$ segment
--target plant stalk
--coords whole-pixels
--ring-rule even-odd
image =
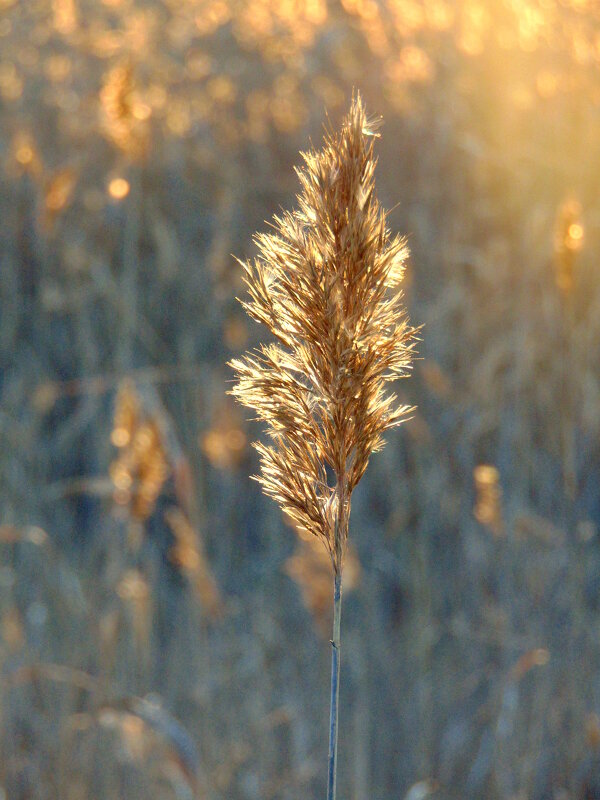
[[[329,744],[327,800],[335,800],[336,794],[337,755],[338,733],[339,682],[341,653],[341,612],[342,590],[342,579],[341,572],[336,572],[334,582],[334,610],[333,633],[331,642],[332,648],[331,692],[330,707],[330,731]]]

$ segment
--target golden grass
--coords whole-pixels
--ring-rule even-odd
[[[401,286],[408,249],[404,239],[389,233],[386,214],[375,196],[373,141],[381,122],[367,117],[360,95],[356,95],[339,133],[327,132],[322,151],[303,153],[304,167],[297,170],[301,186],[297,209],[274,218],[274,233],[256,236],[260,257],[243,265],[251,300],[243,304],[252,318],[265,324],[278,341],[232,363],[239,380],[232,393],[265,422],[273,444],[254,443],[261,459],[262,474],[258,479],[267,495],[273,497],[300,528],[320,539],[328,549],[335,575],[327,799],[336,800],[342,571],[347,542],[351,495],[367,467],[371,453],[382,448],[384,432],[405,420],[411,408],[399,404],[395,395],[387,391],[387,384],[409,374],[415,334],[406,317]]]
[[[351,495],[366,468],[371,454],[383,445],[382,433],[404,421],[411,408],[398,404],[396,396],[386,391],[388,383],[409,374],[415,333],[405,314],[401,284],[408,250],[404,239],[390,234],[385,213],[375,197],[373,143],[380,121],[367,118],[360,96],[356,97],[339,134],[327,133],[322,151],[303,153],[304,167],[297,170],[301,185],[297,209],[274,218],[274,232],[256,236],[260,257],[243,265],[251,299],[243,305],[254,319],[265,324],[278,341],[232,363],[239,380],[232,393],[265,422],[273,444],[254,444],[261,457],[261,485],[302,528],[320,538],[329,550],[336,575],[341,573],[348,531]]]

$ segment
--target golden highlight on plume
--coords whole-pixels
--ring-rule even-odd
[[[476,494],[476,501],[473,513],[477,521],[488,528],[497,536],[502,535],[503,531],[503,523],[501,503],[502,497],[502,490],[500,484],[500,475],[498,470],[494,465],[482,464],[476,467],[473,472]]]
[[[297,209],[274,218],[274,233],[257,235],[258,259],[242,264],[251,299],[243,305],[252,318],[267,325],[277,341],[231,363],[239,379],[232,393],[266,422],[271,444],[255,443],[261,458],[262,473],[259,479],[263,487],[302,528],[321,539],[328,548],[336,575],[341,573],[347,537],[351,495],[367,466],[371,453],[383,447],[382,433],[404,421],[411,409],[386,390],[388,383],[409,374],[415,333],[407,320],[401,286],[408,249],[403,238],[389,234],[386,214],[375,197],[373,144],[381,120],[368,119],[361,98],[357,95],[339,133],[327,132],[322,151],[303,153],[304,166],[297,171],[301,186]]]
[[[142,407],[141,401],[135,386],[132,382],[126,380],[120,385],[115,404],[114,426],[111,435],[111,443],[119,449],[119,454],[110,467],[110,476],[114,487],[113,500],[119,505],[128,507],[133,517],[142,522],[150,517],[164,485],[172,470],[161,429],[160,419],[155,415],[148,414]]]

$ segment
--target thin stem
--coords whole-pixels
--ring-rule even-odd
[[[341,573],[336,571],[334,583],[334,613],[332,645],[331,699],[330,704],[330,733],[329,744],[327,800],[335,800],[336,792],[338,725],[339,685],[341,650],[341,617],[342,583]]]

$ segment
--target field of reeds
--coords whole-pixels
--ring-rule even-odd
[[[246,298],[242,262],[257,256],[253,233],[273,232],[267,221],[297,204],[299,152],[321,147],[324,125],[337,130],[355,92],[384,123],[375,142],[377,192],[392,233],[407,237],[409,250],[403,301],[419,334],[411,377],[397,384],[400,405],[417,406],[410,420],[388,434],[353,495],[345,568],[337,791],[339,800],[592,800],[600,797],[600,8],[596,0],[0,0],[0,799],[5,800],[325,800],[333,575],[328,551],[261,493],[254,441],[264,438],[262,425],[230,396],[235,377],[229,363],[269,338],[237,301]]]

